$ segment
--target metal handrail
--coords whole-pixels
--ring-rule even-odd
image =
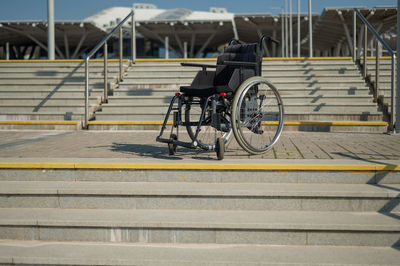
[[[364,41],[363,64],[363,77],[366,78],[368,70],[367,67],[367,30],[368,28],[376,38],[376,58],[375,65],[376,63],[375,72],[376,70],[375,76],[376,76],[374,92],[374,98],[377,102],[379,95],[379,75],[380,69],[379,65],[380,63],[379,54],[380,48],[380,44],[388,51],[391,57],[391,106],[388,131],[393,133],[394,129],[395,105],[394,93],[395,85],[395,70],[396,54],[390,47],[381,37],[379,34],[361,13],[357,8],[354,8],[353,24],[353,59],[356,60],[357,59],[356,52],[356,20],[357,16],[361,19],[364,24]]]
[[[92,56],[104,45],[104,95],[103,102],[107,101],[108,95],[108,66],[107,59],[108,55],[107,50],[107,42],[113,35],[119,29],[119,74],[118,78],[120,82],[123,78],[123,66],[122,62],[123,60],[122,31],[122,27],[125,22],[131,17],[131,52],[131,59],[132,63],[135,63],[136,57],[135,27],[134,12],[133,8],[132,11],[115,27],[104,37],[102,41],[97,44],[88,54],[85,59],[85,120],[82,128],[87,128],[88,124],[89,116],[89,61]]]

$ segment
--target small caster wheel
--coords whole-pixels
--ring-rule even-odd
[[[175,155],[176,153],[177,145],[172,143],[168,143],[169,156],[170,155]],[[174,140],[177,140],[177,136],[175,134],[171,134],[170,138]]]
[[[218,160],[223,160],[224,156],[225,146],[224,139],[222,137],[218,137],[220,138],[217,138],[215,147]]]

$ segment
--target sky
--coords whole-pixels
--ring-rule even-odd
[[[81,20],[98,12],[104,9],[117,6],[131,7],[133,3],[150,3],[155,4],[158,8],[163,9],[184,8],[197,11],[209,11],[209,7],[223,7],[227,8],[228,12],[237,13],[267,13],[278,14],[284,7],[285,0],[184,0],[140,0],[136,1],[120,0],[54,0],[55,10],[55,20]],[[47,0],[1,0],[0,11],[0,20],[47,20]],[[362,6],[370,8],[376,6],[397,6],[397,0],[312,0],[312,11],[321,15],[324,7]],[[308,0],[300,0],[301,6],[301,12],[308,12]],[[297,0],[292,0],[293,12],[297,12]],[[291,0],[286,0],[289,4]]]

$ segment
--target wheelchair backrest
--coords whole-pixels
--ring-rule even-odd
[[[252,62],[259,63],[260,60],[258,44],[256,43],[249,43],[249,44],[237,41],[230,43],[225,49],[224,53],[217,58],[217,66],[214,81],[214,86],[223,86],[228,85],[231,77],[236,69],[241,68],[238,66],[226,65],[222,63],[225,61],[231,61]],[[256,69],[254,69],[254,73],[252,76],[256,76]]]

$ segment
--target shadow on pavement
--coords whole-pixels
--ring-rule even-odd
[[[178,147],[177,150],[177,154],[173,155],[169,155],[168,148],[165,146],[162,147],[153,145],[145,144],[135,144],[117,143],[113,142],[111,146],[109,146],[110,150],[114,152],[136,155],[142,157],[148,157],[160,159],[175,160],[181,160],[185,157],[188,157],[198,159],[207,159],[208,151],[198,150],[194,150]],[[205,154],[205,157],[201,156]]]

